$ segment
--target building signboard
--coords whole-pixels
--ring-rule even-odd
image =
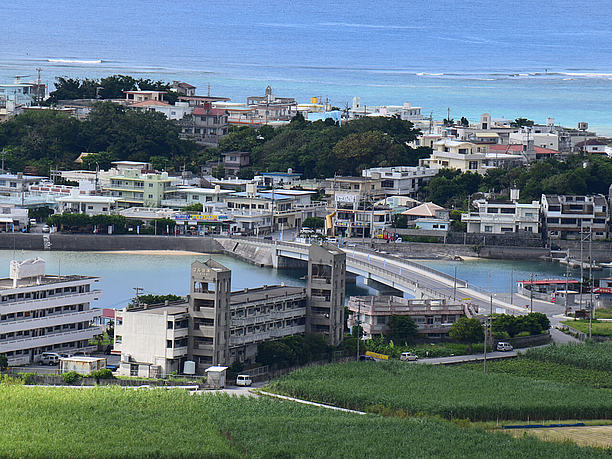
[[[191,221],[195,222],[212,221],[229,221],[229,215],[205,214],[178,214],[174,217],[176,221]]]
[[[339,193],[335,193],[335,201],[338,202],[353,203],[358,202],[359,198],[359,195],[357,194]]]

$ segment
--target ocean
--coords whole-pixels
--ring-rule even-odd
[[[465,116],[475,122],[484,111],[495,117],[511,119],[522,116],[544,123],[549,116],[569,127],[583,120],[601,134],[612,135],[611,103],[612,95],[612,9],[606,0],[588,2],[521,0],[503,3],[478,0],[413,0],[409,2],[376,1],[308,2],[269,0],[265,2],[246,1],[92,0],[37,1],[12,0],[0,9],[4,31],[0,39],[0,82],[11,83],[16,75],[29,75],[23,80],[34,80],[39,66],[42,80],[51,85],[56,76],[97,77],[118,73],[163,80],[183,80],[197,86],[200,94],[222,95],[243,103],[248,95],[262,95],[268,83],[276,94],[306,102],[312,97],[328,98],[332,104],[343,108],[357,95],[365,105],[412,103],[438,119],[446,117],[447,109],[454,120]]]

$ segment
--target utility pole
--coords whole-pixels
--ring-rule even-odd
[[[356,334],[357,340],[357,352],[356,356],[358,362],[360,354],[359,352],[360,336],[360,318],[361,302],[361,298],[359,298],[358,301],[358,312],[356,321],[357,325],[357,330]]]
[[[513,268],[511,269],[510,284],[510,304],[513,305],[513,291],[514,287],[513,276]]]
[[[589,229],[589,269],[590,291],[590,295],[589,318],[589,339],[593,338],[592,337],[592,318],[594,309],[593,306],[593,293],[594,283],[592,271],[593,266],[592,253],[592,226]]]
[[[457,279],[457,267],[455,264],[454,269],[454,275],[453,294],[453,301],[456,301],[456,297]]]
[[[566,280],[565,285],[565,316],[567,316],[568,312],[568,286],[569,266],[569,247],[567,251],[567,256],[568,262],[566,266],[566,272],[565,276]]]
[[[489,332],[491,316],[492,316],[493,300],[493,295],[494,294],[490,293],[490,308],[489,315],[485,318],[484,341],[484,353],[483,368],[483,372],[486,373],[487,351],[487,339]]]
[[[136,291],[136,303],[138,308],[140,305],[140,301],[139,296],[140,292],[144,290],[143,288],[137,287],[132,288]]]
[[[584,282],[583,275],[583,221],[581,218],[580,233],[580,290],[579,299],[580,307],[582,310],[583,306],[583,280]]]
[[[534,280],[534,274],[532,273],[530,277],[531,282],[530,283],[530,313],[534,312],[533,311],[533,298]]]
[[[6,151],[3,149],[1,152],[1,168],[3,174],[5,171],[5,157]]]

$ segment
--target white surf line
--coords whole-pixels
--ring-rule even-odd
[[[258,393],[271,397],[291,401],[308,405],[316,406],[338,411],[347,412],[355,414],[366,415],[367,413],[365,412],[343,408],[304,400],[263,391],[259,390]]]

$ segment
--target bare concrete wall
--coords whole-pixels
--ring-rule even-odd
[[[51,250],[64,251],[100,251],[123,250],[183,250],[204,253],[223,253],[223,249],[213,238],[203,237],[150,236],[140,235],[113,235],[73,234],[50,234]],[[44,250],[43,235],[30,233],[0,233],[0,249],[37,250]]]

